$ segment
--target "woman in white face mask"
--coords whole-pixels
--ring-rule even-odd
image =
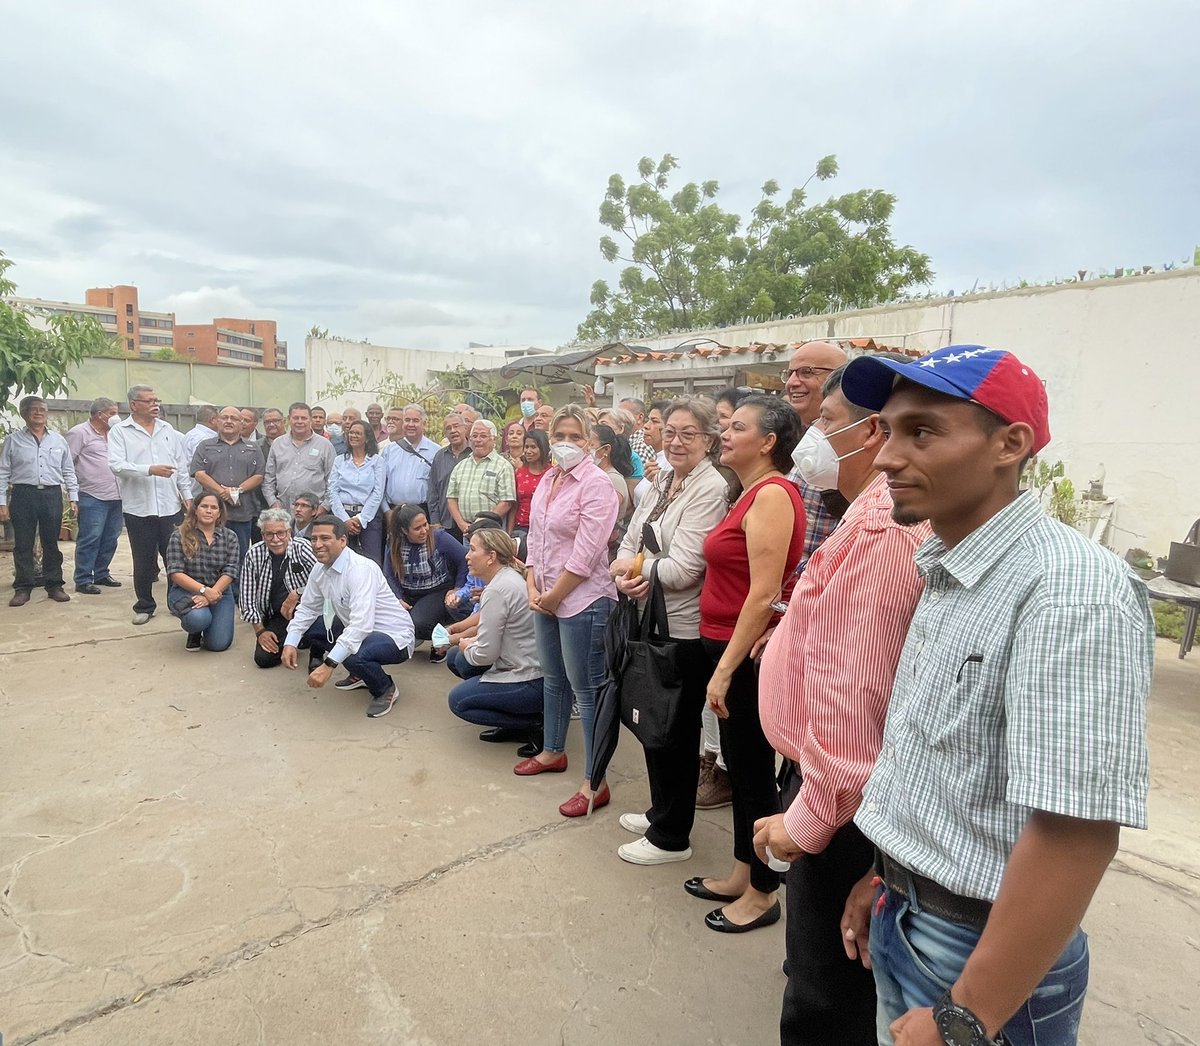
[[[538,652],[544,678],[544,751],[518,764],[513,770],[519,777],[567,770],[565,746],[573,693],[578,702],[584,732],[585,768],[581,789],[558,808],[564,817],[583,816],[594,795],[593,810],[608,804],[610,798],[608,785],[591,780],[590,754],[597,692],[605,673],[603,646],[605,627],[617,593],[608,571],[608,542],[618,515],[618,499],[610,480],[587,452],[591,421],[581,408],[572,404],[556,412],[550,426],[550,447],[553,466],[532,497],[528,540],[527,581]]]

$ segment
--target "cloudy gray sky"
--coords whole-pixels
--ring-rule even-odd
[[[206,0],[198,5],[125,0],[96,4],[28,0],[4,6],[5,69],[0,81],[0,246],[15,262],[20,294],[80,301],[87,286],[136,283],[144,308],[175,310],[180,322],[208,322],[215,314],[276,318],[294,347],[312,324],[377,343],[457,350],[469,342],[555,346],[573,337],[594,279],[616,274],[599,256],[597,209],[610,173],[632,174],[638,157],[676,154],[683,179],[720,181],[722,205],[745,214],[767,177],[790,189],[827,153],[837,154],[842,173],[818,195],[876,186],[898,194],[895,237],[932,255],[939,291],[1189,257],[1200,238],[1200,3],[1176,0],[1143,5],[1102,0],[1013,0],[1003,5],[911,0],[862,0],[833,4],[698,0],[588,4],[285,0]]]

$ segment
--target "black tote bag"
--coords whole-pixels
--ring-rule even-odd
[[[679,712],[682,696],[682,675],[678,642],[671,639],[667,619],[664,594],[655,563],[651,569],[651,590],[639,623],[634,617],[625,650],[625,667],[621,679],[621,720],[647,749],[662,749],[670,744]]]

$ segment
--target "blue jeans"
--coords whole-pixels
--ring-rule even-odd
[[[190,634],[203,633],[203,648],[212,651],[223,651],[229,648],[233,641],[235,602],[231,590],[227,589],[219,601],[208,607],[193,609],[179,615],[183,629]],[[169,585],[167,604],[174,607],[178,601],[190,598],[190,594],[184,589],[175,585]]]
[[[446,658],[452,672],[464,680],[450,691],[448,701],[451,712],[463,720],[481,726],[525,730],[532,734],[540,732],[544,706],[542,679],[508,683],[486,682],[482,677],[489,666],[473,666],[453,647]]]
[[[878,1041],[886,1046],[893,1042],[887,1026],[911,1008],[933,1006],[958,978],[980,935],[975,928],[913,909],[904,896],[885,889],[883,908],[871,917],[870,948],[878,998]],[[1089,972],[1089,956],[1086,933],[1079,929],[1032,995],[1002,1030],[1012,1046],[1076,1046]]]
[[[383,671],[382,665],[400,664],[408,660],[408,651],[399,649],[391,637],[382,632],[375,631],[368,634],[362,642],[357,652],[346,657],[342,664],[349,673],[365,681],[373,698],[383,697],[393,685],[393,679]]]
[[[606,597],[602,597],[573,617],[552,617],[539,613],[534,615],[535,636],[539,658],[544,675],[544,709],[545,751],[558,754],[565,750],[573,694],[578,704],[584,733],[585,777],[590,783],[592,759],[592,740],[597,692],[605,677],[604,633],[614,601]]]
[[[75,553],[74,582],[77,586],[111,578],[110,565],[117,547],[123,521],[121,499],[109,501],[99,499],[80,491],[78,503],[78,531]]]

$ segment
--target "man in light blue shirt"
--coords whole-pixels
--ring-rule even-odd
[[[63,493],[65,488],[73,512],[77,512],[78,488],[72,455],[64,437],[47,428],[48,406],[40,396],[26,396],[20,401],[19,411],[26,424],[26,429],[11,432],[0,449],[0,522],[12,521],[14,532],[14,593],[9,606],[21,606],[28,602],[34,585],[45,585],[48,597],[57,602],[69,602],[70,596],[65,592],[62,568],[63,557],[58,545],[63,513]],[[35,577],[34,542],[39,533],[42,541],[42,567],[40,577]],[[11,508],[8,499],[8,486],[12,484]]]
[[[388,411],[387,418],[390,441],[383,451],[386,480],[385,500],[391,508],[404,503],[427,505],[430,470],[440,446],[425,435],[426,417],[424,409],[416,404],[409,404],[401,410],[394,408]]]

